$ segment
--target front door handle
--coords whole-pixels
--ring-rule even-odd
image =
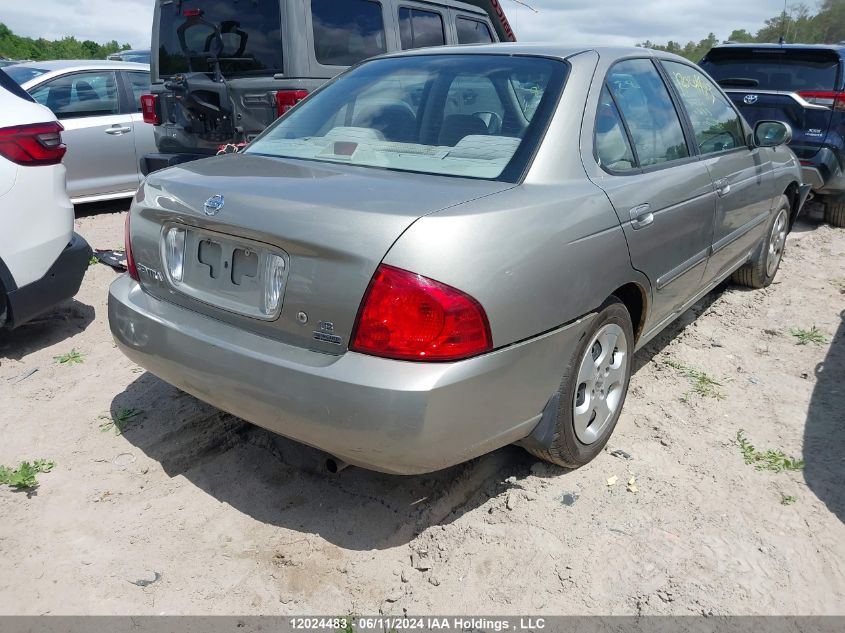
[[[105,131],[106,134],[115,135],[120,135],[131,132],[131,127],[127,126],[114,125],[114,126],[107,128]]]
[[[641,204],[630,209],[629,213],[631,221],[631,225],[633,229],[638,230],[646,227],[652,224],[654,220],[654,216],[650,209],[650,204]]]
[[[721,178],[715,182],[716,190],[717,194],[722,197],[728,195],[731,190],[730,181],[726,178]]]

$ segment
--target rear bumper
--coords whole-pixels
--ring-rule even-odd
[[[92,255],[92,250],[84,238],[74,233],[70,242],[44,276],[38,280],[8,293],[9,315],[8,327],[15,328],[49,310],[63,301],[73,297],[78,291]]]
[[[476,358],[454,363],[415,363],[388,360],[350,352],[334,356],[298,348],[248,332],[145,294],[137,283],[125,275],[111,284],[109,298],[109,323],[117,344],[128,357],[169,383],[217,407],[277,433],[323,450],[353,464],[393,474],[413,474],[435,471],[475,457],[528,436],[536,426],[549,399],[558,388],[562,372],[585,327],[587,318],[526,342]]]
[[[838,195],[845,192],[845,175],[836,152],[828,147],[824,147],[811,159],[809,159],[810,165],[802,165],[804,183],[810,184],[814,192],[821,195]]]
[[[172,154],[162,153],[151,153],[143,156],[140,160],[140,170],[145,177],[148,174],[168,167],[209,157],[214,154],[176,153]]]

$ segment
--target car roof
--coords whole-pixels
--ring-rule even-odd
[[[808,44],[794,43],[790,44],[786,43],[782,44],[776,43],[728,43],[715,46],[710,50],[742,49],[748,49],[763,50],[767,49],[776,50],[825,50],[838,52],[841,56],[845,56],[845,44]]]
[[[565,59],[591,51],[598,53],[601,57],[614,58],[622,58],[635,56],[642,57],[656,57],[687,62],[684,58],[674,54],[646,48],[629,46],[593,46],[569,47],[554,43],[537,43],[504,42],[490,44],[445,46],[440,46],[402,51],[387,54],[379,57],[397,57],[427,55],[487,54],[538,56]]]
[[[23,62],[17,65],[23,68],[36,68],[50,72],[72,70],[103,69],[149,70],[149,65],[141,63],[104,60],[51,60],[49,61],[39,61]]]

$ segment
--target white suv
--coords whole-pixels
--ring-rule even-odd
[[[78,290],[92,253],[87,241],[73,232],[74,210],[65,190],[65,169],[61,162],[66,150],[61,138],[62,127],[49,109],[36,103],[0,70],[0,327],[14,328],[73,296]]]

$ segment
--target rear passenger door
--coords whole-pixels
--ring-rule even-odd
[[[661,60],[662,64],[683,105],[695,141],[696,149],[710,173],[716,189],[716,216],[711,258],[705,274],[706,282],[713,281],[728,274],[754,249],[765,231],[772,205],[774,180],[769,150],[749,146],[749,130],[731,103],[705,74],[690,65],[673,61]]]
[[[676,316],[684,305],[699,291],[712,239],[715,207],[715,193],[707,167],[693,155],[668,88],[651,59],[631,59],[621,61],[612,66],[604,80],[594,128],[594,158],[600,170],[588,170],[594,182],[606,192],[619,218],[626,237],[633,266],[647,275],[653,288],[652,307],[646,327],[646,334]]]
[[[67,171],[67,189],[70,199],[133,190],[138,186],[138,171],[136,163],[131,115],[122,113],[117,75],[114,71],[88,71],[72,73],[51,79],[29,90],[34,99],[52,110],[64,126],[63,139],[68,148],[64,160]]]

